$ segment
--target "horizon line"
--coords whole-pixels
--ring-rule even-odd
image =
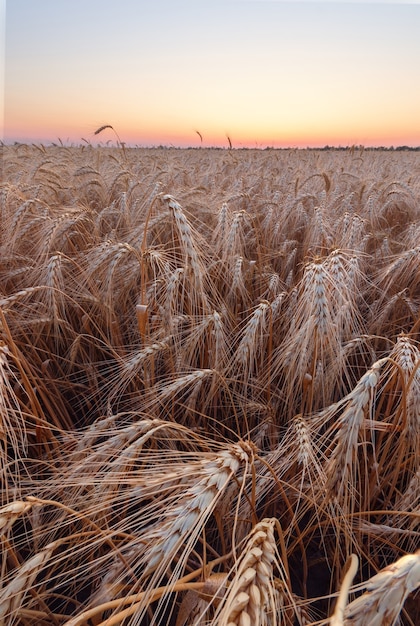
[[[349,144],[328,144],[312,146],[301,146],[286,145],[288,146],[263,145],[259,146],[241,145],[236,146],[231,144],[225,146],[221,145],[210,145],[206,146],[198,145],[153,144],[154,145],[130,144],[123,141],[119,142],[115,141],[99,142],[95,145],[82,137],[79,143],[69,140],[63,141],[58,137],[57,142],[50,140],[45,141],[39,140],[24,141],[18,140],[5,140],[0,139],[0,147],[27,146],[39,147],[78,148],[130,149],[128,150],[143,149],[208,150],[262,150],[326,150],[330,149],[343,150],[357,149],[372,150],[397,151],[405,150],[414,151],[420,151],[420,145],[399,144],[393,145],[382,145],[357,143]]]

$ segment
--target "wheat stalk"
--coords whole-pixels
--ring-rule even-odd
[[[330,620],[330,626],[344,626],[344,614],[348,600],[348,598],[350,587],[357,572],[358,566],[358,559],[356,555],[352,554],[350,560],[350,564],[342,583],[337,601],[336,607],[333,615]]]
[[[336,424],[337,432],[332,448],[332,452],[326,470],[328,483],[327,488],[329,493],[338,501],[342,501],[348,485],[355,486],[355,480],[354,469],[356,465],[356,452],[359,439],[366,416],[366,410],[373,405],[374,391],[378,383],[380,371],[387,359],[383,359],[374,363],[370,369],[366,372],[346,399],[346,407]],[[349,498],[354,502],[354,497]]]

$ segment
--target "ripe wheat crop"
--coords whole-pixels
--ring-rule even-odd
[[[418,152],[358,150],[326,151],[130,149],[119,142],[118,148],[3,145],[3,178],[1,188],[0,298],[0,423],[1,453],[0,547],[1,551],[0,622],[6,626],[149,626],[412,625],[419,624],[420,548],[420,166]]]

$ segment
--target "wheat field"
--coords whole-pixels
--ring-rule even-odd
[[[14,144],[2,148],[0,288],[1,548],[0,623],[9,626],[146,626],[420,625],[420,156],[415,151],[303,150],[132,149]]]

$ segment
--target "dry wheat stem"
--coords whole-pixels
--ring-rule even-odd
[[[342,583],[333,616],[330,618],[330,626],[344,626],[344,612],[347,604],[350,587],[357,572],[359,560],[356,555],[352,554],[350,558],[350,564]]]

